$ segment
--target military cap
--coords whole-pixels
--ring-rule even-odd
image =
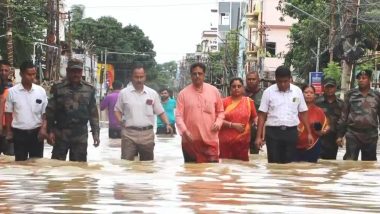
[[[368,76],[370,79],[372,76],[372,71],[370,70],[364,70],[360,71],[359,73],[357,73],[356,78],[357,80],[360,76],[364,75]]]
[[[335,79],[331,78],[326,78],[325,80],[324,78],[323,84],[325,87],[328,86],[336,86],[337,84]]]
[[[82,60],[78,59],[75,59],[73,58],[69,60],[68,63],[67,68],[70,69],[79,69],[83,70],[83,64]]]

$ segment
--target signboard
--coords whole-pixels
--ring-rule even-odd
[[[314,86],[315,90],[316,90],[316,94],[322,94],[323,89],[322,86],[323,73],[321,72],[310,72],[309,75],[309,84],[313,86]]]

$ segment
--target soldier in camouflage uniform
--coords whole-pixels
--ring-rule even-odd
[[[254,100],[255,107],[258,112],[258,108],[259,109],[263,92],[262,88],[260,88],[260,78],[258,73],[256,72],[249,72],[246,77],[246,84],[245,95],[249,97],[253,100]],[[250,154],[258,154],[260,150],[256,147],[255,143],[257,128],[255,123],[254,125],[252,125],[251,133],[250,150]]]
[[[344,101],[345,105],[340,119],[338,123],[338,134],[337,145],[343,145],[342,138],[344,135],[346,139],[346,152],[343,159],[346,160],[358,160],[359,151],[361,151],[362,160],[371,161],[377,160],[376,154],[378,137],[378,123],[380,116],[380,93],[370,88],[370,84],[372,73],[370,70],[363,70],[356,77],[359,87],[351,90],[346,93]]]
[[[326,78],[323,83],[324,85],[324,94],[316,99],[316,105],[320,107],[324,112],[328,119],[330,128],[326,134],[321,137],[322,141],[321,151],[320,158],[323,159],[335,160],[337,156],[338,146],[336,143],[337,137],[337,124],[342,112],[344,104],[342,100],[335,95],[336,91],[336,83],[335,79],[330,78]]]
[[[95,148],[100,144],[99,135],[99,118],[95,95],[96,91],[94,87],[88,83],[82,80],[83,64],[79,59],[72,59],[68,61],[67,76],[63,81],[52,86],[51,91],[51,96],[46,111],[49,136],[49,143],[53,145],[52,159],[65,160],[68,152],[70,149],[69,156],[70,161],[87,161],[87,148],[88,130],[87,123],[90,122]]]

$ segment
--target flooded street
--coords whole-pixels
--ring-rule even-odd
[[[88,163],[74,163],[50,160],[51,146],[46,145],[44,159],[34,160],[16,164],[12,158],[0,155],[0,213],[182,213],[262,213],[266,212],[283,213],[380,213],[380,163],[330,161],[321,161],[317,164],[300,163],[283,165],[267,164],[265,154],[253,155],[249,163],[223,160],[221,164],[183,164],[179,138],[159,137],[156,144],[154,162],[130,162],[120,160],[120,140],[108,140],[108,129],[101,129],[101,147],[94,148],[90,139]],[[340,159],[343,151],[339,151]]]

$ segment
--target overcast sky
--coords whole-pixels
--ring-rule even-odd
[[[98,18],[102,16],[112,16],[125,25],[131,24],[139,26],[154,44],[154,49],[157,53],[156,60],[159,63],[175,60],[180,60],[187,52],[195,52],[196,44],[200,43],[202,30],[210,30],[210,25],[213,19],[211,9],[217,9],[217,0],[105,0],[65,0],[69,10],[72,4],[81,4],[85,6],[85,17]]]

